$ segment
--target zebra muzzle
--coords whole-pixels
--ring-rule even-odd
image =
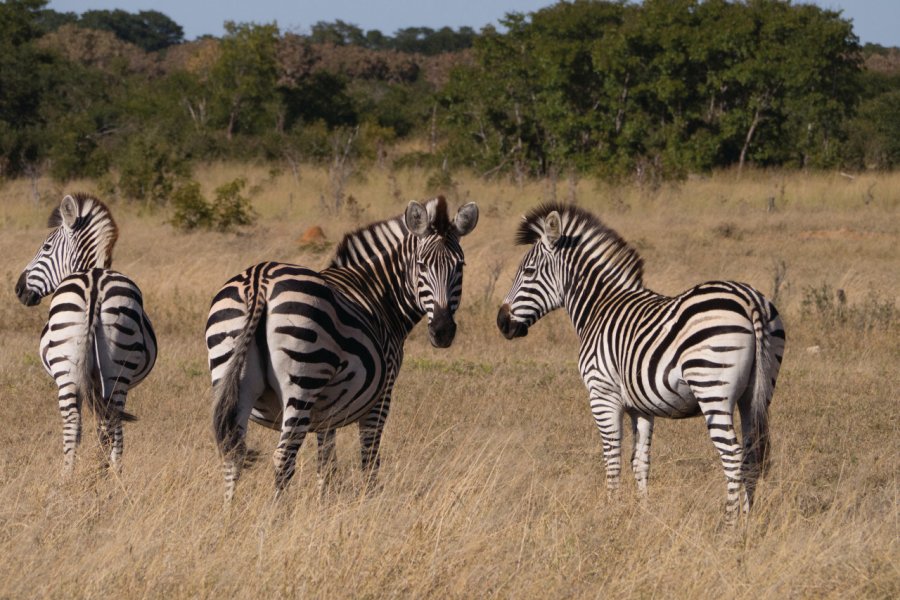
[[[455,338],[456,326],[452,314],[448,308],[435,306],[428,328],[430,342],[434,347],[441,348],[446,348],[450,346]]]
[[[39,304],[41,299],[40,295],[33,291],[28,289],[26,285],[26,274],[24,271],[20,276],[15,286],[15,292],[17,297],[21,303],[27,306],[33,306]]]
[[[516,321],[512,319],[510,308],[508,304],[503,304],[498,312],[497,323],[499,329],[505,338],[509,340],[520,337],[525,337],[528,332],[528,326],[524,323],[520,321]]]

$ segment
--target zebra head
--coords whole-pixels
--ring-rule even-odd
[[[59,207],[53,210],[47,225],[54,228],[31,261],[20,275],[15,287],[16,295],[23,304],[30,306],[38,304],[43,297],[55,291],[62,280],[70,274],[96,267],[107,268],[111,266],[112,250],[117,238],[117,228],[106,206],[98,200],[85,194],[65,195]]]
[[[554,210],[540,217],[532,215],[524,222],[518,236],[518,243],[534,243],[523,259],[514,277],[513,285],[504,299],[497,318],[498,327],[503,335],[508,339],[526,336],[530,326],[546,314],[562,306],[562,286],[560,281],[559,254],[559,241],[562,236],[562,227],[560,213]]]
[[[427,315],[429,339],[433,347],[446,348],[452,344],[456,330],[454,315],[460,303],[462,288],[464,257],[459,238],[471,232],[478,223],[478,208],[474,202],[462,206],[451,222],[447,211],[446,202],[442,196],[429,201],[424,205],[415,201],[410,202],[404,216],[405,224],[416,240],[414,254],[413,283],[419,309]]]

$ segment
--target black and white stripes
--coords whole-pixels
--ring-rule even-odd
[[[274,456],[277,490],[283,489],[294,473],[296,455],[308,431],[317,433],[320,482],[324,482],[335,466],[334,433],[337,427],[358,422],[363,468],[373,473],[377,470],[380,439],[390,405],[392,388],[402,361],[404,340],[421,317],[427,315],[429,338],[436,348],[451,345],[456,329],[454,314],[461,298],[463,255],[458,239],[470,232],[477,223],[478,211],[474,202],[463,206],[451,221],[443,197],[423,205],[412,201],[404,216],[373,224],[344,237],[330,266],[321,272],[294,265],[272,262],[257,264],[231,279],[214,297],[208,318],[206,335],[214,397],[214,432],[225,462],[226,502],[232,498],[245,451],[244,440],[248,419],[282,432]]]
[[[130,278],[109,269],[113,247],[117,238],[117,228],[106,206],[88,195],[65,196],[51,216],[49,225],[55,228],[21,275],[16,286],[17,297],[26,305],[37,305],[44,296],[53,293],[48,321],[41,335],[40,354],[45,368],[57,383],[59,409],[63,419],[64,470],[67,474],[74,468],[75,451],[81,437],[81,409],[86,402],[98,418],[98,435],[112,466],[118,470],[123,449],[122,421],[135,419],[123,411],[128,391],[148,375],[156,360],[156,338],[144,310],[141,292]]]
[[[589,392],[592,412],[601,434],[609,488],[618,488],[621,465],[622,414],[630,414],[634,436],[632,467],[640,490],[646,492],[650,458],[650,443],[654,417],[679,418],[703,415],[709,434],[720,456],[727,481],[726,517],[735,520],[743,483],[743,509],[750,510],[758,477],[766,468],[768,441],[768,409],[783,354],[785,337],[783,325],[774,305],[747,284],[723,281],[704,283],[670,299],[643,287],[641,258],[618,235],[585,210],[556,204],[538,207],[526,217],[519,230],[517,243],[532,245],[524,257],[498,315],[498,328],[509,339],[526,335],[529,327],[546,313],[565,306],[580,339],[579,369]],[[741,413],[743,448],[738,442],[732,422],[735,404]]]

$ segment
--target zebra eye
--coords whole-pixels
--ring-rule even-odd
[[[531,265],[523,267],[523,273],[524,275],[529,277],[534,275],[536,271],[536,267],[534,266],[529,266]]]
[[[51,244],[47,243],[45,243],[42,248],[43,251],[47,251],[51,249]]]

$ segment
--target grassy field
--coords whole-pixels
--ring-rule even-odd
[[[38,362],[37,346],[47,307],[21,307],[13,293],[14,282],[45,236],[45,219],[64,191],[96,191],[91,181],[59,188],[41,179],[36,198],[29,182],[8,182],[0,190],[0,525],[0,598],[55,597],[386,597],[897,598],[900,594],[900,525],[898,521],[898,423],[900,416],[900,175],[866,175],[852,179],[837,174],[727,173],[654,189],[569,180],[515,184],[463,178],[447,193],[452,207],[474,199],[482,209],[479,227],[463,241],[468,265],[456,343],[448,351],[431,349],[421,325],[410,337],[383,443],[382,489],[372,495],[363,494],[355,428],[338,431],[339,483],[324,499],[316,494],[314,444],[307,442],[294,483],[283,501],[274,505],[270,457],[278,434],[253,426],[249,442],[263,457],[241,480],[232,511],[222,510],[222,482],[210,425],[210,395],[203,331],[209,300],[226,278],[264,258],[322,267],[332,250],[301,248],[296,241],[308,226],[321,225],[331,245],[356,224],[399,214],[409,199],[425,197],[426,173],[373,171],[346,184],[355,209],[333,216],[322,204],[333,193],[326,172],[307,168],[296,175],[245,165],[213,165],[198,173],[205,190],[242,175],[253,189],[259,223],[241,234],[177,233],[166,223],[168,212],[108,199],[121,230],[113,266],[138,282],[159,337],[160,357],[152,376],[129,396],[128,407],[141,421],[126,426],[124,470],[119,478],[100,473],[90,419],[73,481],[61,481],[61,430],[52,381]],[[656,421],[649,499],[640,501],[626,467],[622,492],[607,497],[599,440],[576,367],[576,339],[563,312],[547,317],[524,339],[507,343],[495,329],[495,312],[523,252],[511,242],[520,215],[542,199],[574,200],[598,214],[643,253],[649,287],[670,294],[706,279],[746,280],[777,301],[788,331],[787,350],[772,408],[774,468],[760,488],[757,511],[735,531],[723,527],[724,483],[718,459],[701,420]]]

